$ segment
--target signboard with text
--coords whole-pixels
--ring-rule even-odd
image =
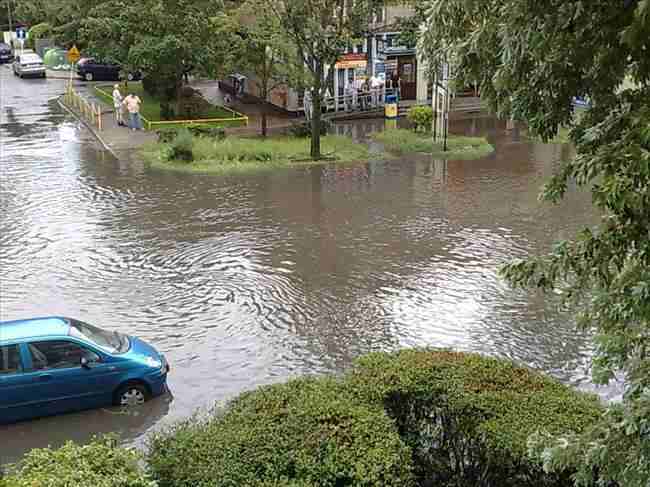
[[[367,66],[367,55],[363,53],[351,53],[349,54],[345,54],[341,56],[335,65],[335,69],[365,69]]]

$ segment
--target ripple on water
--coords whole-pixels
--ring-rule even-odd
[[[54,314],[76,316],[110,329],[141,336],[166,352],[173,366],[170,382],[175,400],[140,424],[99,412],[88,415],[98,431],[117,429],[132,441],[157,426],[249,388],[299,374],[344,370],[359,353],[411,346],[451,347],[506,357],[549,372],[565,382],[587,387],[591,347],[588,334],[576,332],[572,317],[559,311],[555,299],[511,289],[498,277],[498,267],[509,260],[547,250],[554,241],[596,221],[588,195],[572,190],[560,207],[541,206],[536,196],[561,154],[556,148],[520,142],[496,123],[475,123],[495,141],[497,153],[480,161],[439,161],[415,157],[342,168],[331,166],[227,178],[152,172],[135,162],[118,162],[89,144],[77,124],[43,116],[20,116],[19,111],[0,127],[4,148],[0,170],[1,318]],[[0,451],[4,459],[27,447],[68,438],[82,414],[44,421],[43,434],[18,424],[10,435],[24,439],[11,452]],[[8,104],[22,105],[22,85],[18,85]],[[40,104],[23,112],[42,113]]]

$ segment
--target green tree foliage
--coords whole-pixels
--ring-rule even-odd
[[[297,55],[297,51],[282,29],[278,17],[270,15],[259,15],[259,12],[264,12],[268,4],[268,0],[247,0],[243,5],[232,11],[234,31],[230,36],[234,45],[239,39],[239,46],[232,46],[241,54],[237,63],[239,69],[255,75],[249,80],[256,85],[260,98],[265,102],[269,101],[269,97],[273,90],[283,85],[298,86],[303,82],[304,69]],[[261,123],[261,134],[264,138],[267,134],[267,112],[263,109]]]
[[[598,0],[588,1],[542,0],[429,0],[429,22],[420,43],[434,69],[441,59],[453,59],[456,76],[466,83],[479,79],[481,94],[499,114],[526,121],[532,130],[546,140],[553,137],[561,126],[572,126],[570,136],[576,147],[576,157],[566,162],[543,191],[543,200],[554,202],[562,198],[570,181],[591,189],[595,206],[604,214],[600,227],[583,231],[572,240],[558,243],[548,255],[512,263],[504,269],[504,275],[516,285],[562,290],[569,303],[579,309],[579,326],[595,331],[594,379],[605,384],[619,371],[626,377],[626,390],[623,403],[611,407],[602,424],[583,437],[568,436],[557,439],[558,444],[534,443],[532,448],[545,459],[548,469],[574,464],[579,467],[578,484],[587,486],[596,479],[603,485],[612,480],[625,487],[648,487],[650,477],[650,271],[650,0]],[[588,97],[592,105],[579,120],[575,119],[570,99],[575,96]],[[550,441],[549,435],[540,434],[537,439]]]
[[[160,487],[181,487],[246,485],[251,486],[426,486],[566,487],[570,485],[571,469],[551,474],[544,472],[539,461],[528,459],[526,439],[537,430],[581,432],[603,413],[597,397],[576,392],[558,382],[506,361],[447,351],[406,350],[395,354],[379,353],[363,356],[348,374],[339,378],[305,378],[244,393],[225,407],[202,419],[192,419],[154,437],[147,459],[151,470]]]
[[[82,36],[90,52],[103,59],[121,63],[125,70],[141,70],[147,76],[154,78],[158,97],[162,99],[161,108],[167,113],[179,111],[170,108],[171,102],[180,100],[184,74],[190,69],[202,74],[208,74],[214,77],[223,70],[233,52],[228,45],[229,40],[222,32],[223,26],[227,24],[224,13],[224,4],[219,0],[144,0],[137,2],[122,0],[107,0],[91,10],[82,27]]]
[[[115,441],[110,438],[94,439],[90,444],[82,446],[70,442],[58,449],[47,448],[31,450],[15,469],[11,470],[6,478],[0,479],[0,486],[6,487],[155,487],[155,483],[142,472],[138,464],[139,456],[133,451],[118,447]]]
[[[364,35],[377,0],[357,0],[353,2],[345,0],[270,0],[259,14],[263,16],[273,15],[298,52],[300,61],[306,67],[307,87],[313,90],[313,112],[312,123],[311,156],[314,160],[321,159],[320,136],[321,110],[323,98],[327,90],[329,76],[333,76],[333,70],[326,71],[327,66],[332,67],[353,42]]]
[[[107,0],[32,0],[28,1],[15,1],[15,18],[32,26],[43,23],[52,25],[51,35],[56,42],[66,47],[71,47],[74,43],[83,48],[83,41],[80,37],[80,31],[81,27],[91,11]]]

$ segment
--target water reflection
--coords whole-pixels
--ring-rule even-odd
[[[44,91],[25,106],[27,86],[6,78],[13,88],[3,100],[12,118],[0,124],[3,147],[0,168],[1,319],[53,314],[73,316],[110,329],[141,336],[166,353],[174,367],[169,383],[176,396],[174,402],[134,420],[100,411],[59,417],[0,430],[0,442],[7,456],[67,438],[83,439],[95,431],[117,431],[138,442],[147,431],[246,389],[299,374],[340,371],[361,353],[416,345],[451,346],[514,359],[549,372],[567,383],[589,387],[590,338],[575,331],[572,317],[557,311],[557,303],[536,294],[510,290],[497,276],[497,267],[511,259],[548,250],[553,242],[597,221],[588,194],[572,190],[558,208],[538,203],[537,194],[559,160],[570,155],[566,147],[533,143],[494,119],[480,118],[454,122],[453,132],[486,135],[497,152],[478,161],[437,160],[423,155],[340,167],[332,165],[243,176],[213,177],[151,171],[129,158],[117,161],[102,151],[75,122],[63,119]],[[362,140],[386,123],[382,120],[339,125],[334,130]],[[28,114],[38,111],[53,114],[35,118]]]
[[[172,395],[166,395],[147,402],[142,407],[132,410],[117,408],[110,408],[87,411],[78,413],[46,418],[9,425],[0,425],[0,437],[8,441],[0,441],[0,464],[12,463],[20,459],[22,453],[34,448],[55,447],[61,446],[68,441],[83,442],[94,436],[113,434],[117,428],[123,441],[131,442],[139,438],[154,425],[164,418],[168,412],[172,399]],[[41,443],[37,444],[34,438],[41,438]]]

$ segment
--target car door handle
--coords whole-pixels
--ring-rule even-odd
[[[53,375],[49,374],[43,374],[38,377],[39,381],[43,382],[47,382],[52,380],[53,379]]]

